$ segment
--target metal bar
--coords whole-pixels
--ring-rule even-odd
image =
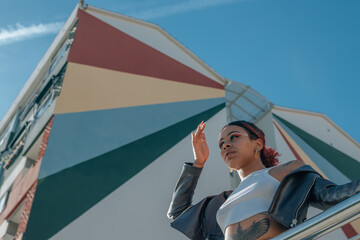
[[[237,92],[236,91],[237,96],[231,101],[229,101],[229,107],[231,107],[231,105],[235,103],[247,90],[248,88],[244,89],[241,90],[243,91],[239,93]],[[227,90],[225,91],[230,91],[228,90]]]
[[[360,192],[354,196],[342,202],[318,215],[310,219],[294,228],[290,229],[274,238],[272,240],[283,240],[287,239],[291,240],[300,239],[311,239],[318,238],[360,217]]]
[[[231,110],[231,107],[228,106],[227,108],[228,110],[228,115],[230,119],[230,121],[233,121],[234,118]]]
[[[256,117],[256,119],[254,123],[255,124],[256,124],[269,112],[271,112],[272,108],[272,106],[271,106],[263,113],[261,113],[263,114],[258,117]]]
[[[235,106],[243,112],[249,116],[253,119],[255,120],[255,117],[248,112],[243,108],[236,103],[232,104]]]
[[[262,108],[259,106],[254,102],[252,100],[245,96],[242,97],[252,104],[256,106],[254,107],[257,107],[260,111],[264,111],[263,108]]]
[[[251,91],[251,93],[257,96],[258,97],[259,97],[268,102],[271,103],[269,100],[259,93],[254,89],[248,85],[241,84],[241,83],[239,84],[238,82],[232,81],[232,83],[237,85],[241,88],[245,88],[249,91]],[[231,92],[237,94],[239,94],[235,91],[230,89],[226,89],[226,91]]]

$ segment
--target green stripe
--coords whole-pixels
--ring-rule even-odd
[[[275,114],[273,114],[277,119],[288,127],[292,131],[296,134],[304,141],[308,144],[331,164],[351,180],[359,179],[360,175],[360,163],[356,160],[340,151],[322,141],[289,122]]]
[[[97,157],[64,170],[40,180],[39,181],[34,200],[27,229],[24,235],[23,239],[48,239],[85,212],[135,175],[184,138],[203,120],[207,120],[225,107],[225,102],[208,110],[187,119],[162,130]]]

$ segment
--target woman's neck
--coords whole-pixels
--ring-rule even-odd
[[[260,159],[256,160],[254,158],[254,161],[252,161],[252,164],[247,165],[239,169],[238,172],[239,175],[241,180],[242,180],[247,176],[253,172],[266,168],[262,163]]]

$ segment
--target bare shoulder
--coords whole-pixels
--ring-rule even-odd
[[[286,163],[281,164],[276,167],[277,169],[281,169],[283,171],[289,171],[289,173],[294,170],[305,165],[302,161],[298,160],[294,160],[290,161]]]
[[[269,171],[269,174],[275,178],[280,181],[288,174],[296,169],[305,165],[302,161],[297,160],[293,160],[283,164],[281,164],[273,168]]]

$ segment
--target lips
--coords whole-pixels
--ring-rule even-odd
[[[229,151],[227,152],[226,152],[225,157],[226,159],[229,155],[230,156],[236,152],[234,151]]]

